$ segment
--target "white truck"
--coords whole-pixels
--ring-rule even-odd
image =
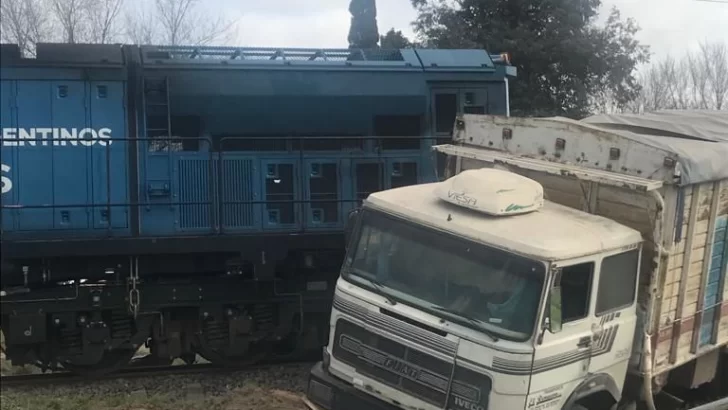
[[[311,371],[307,397],[312,406],[327,409],[462,409],[466,410],[623,409],[677,409],[699,404],[707,409],[728,409],[728,366],[728,227],[728,113],[680,111],[644,115],[599,116],[577,121],[560,118],[527,119],[468,114],[457,117],[452,144],[435,146],[435,150],[448,155],[450,177],[442,182],[404,187],[372,194],[352,216],[348,252],[337,285],[330,320],[330,334],[323,358]]]

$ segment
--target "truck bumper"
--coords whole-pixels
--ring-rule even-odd
[[[307,391],[307,398],[316,405],[325,410],[400,410],[399,408],[368,395],[362,392],[350,385],[334,377],[327,371],[323,367],[322,363],[318,362],[312,369],[309,375],[309,379]]]

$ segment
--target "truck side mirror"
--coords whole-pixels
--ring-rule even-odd
[[[560,281],[561,283],[561,271],[556,271],[554,278],[553,285],[550,290],[548,312],[548,329],[553,334],[560,332],[562,329],[562,298]]]
[[[361,208],[356,208],[348,212],[347,220],[345,224],[344,232],[345,238],[345,246],[348,248],[351,237],[356,226],[357,221],[359,216],[361,212]]]

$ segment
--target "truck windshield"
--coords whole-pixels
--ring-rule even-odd
[[[367,210],[362,215],[362,221],[357,239],[353,242],[343,275],[348,280],[364,278],[357,282],[389,297],[424,310],[434,315],[511,340],[524,341],[532,335],[542,291],[545,269],[544,264],[486,246],[433,229],[417,225],[377,212]]]

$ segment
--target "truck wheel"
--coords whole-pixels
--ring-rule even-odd
[[[637,403],[634,401],[630,401],[626,402],[622,402],[614,404],[610,409],[611,410],[637,410]]]

